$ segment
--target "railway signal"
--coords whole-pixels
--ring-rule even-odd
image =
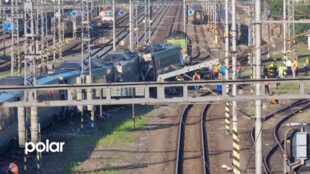
[[[124,10],[120,10],[119,13],[120,16],[123,16],[125,14]]]
[[[193,9],[190,9],[188,13],[190,13],[188,14],[192,16],[195,12]]]
[[[77,14],[77,12],[76,11],[72,11],[71,14],[74,18]]]

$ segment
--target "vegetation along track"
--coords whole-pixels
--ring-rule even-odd
[[[283,123],[291,117],[295,115],[299,112],[300,108],[298,109],[293,109],[295,106],[296,108],[302,106],[304,107],[302,109],[302,110],[306,109],[310,107],[309,100],[297,100],[291,104],[280,109],[264,117],[262,121],[265,122],[269,120],[279,114],[288,112],[292,110],[294,110],[288,115],[287,115],[280,120],[276,125],[273,132],[274,132],[275,141],[278,143],[272,147],[263,160],[263,165],[265,172],[265,173],[270,174],[272,173],[270,165],[270,159],[271,157],[278,148],[280,143],[281,143],[284,141],[280,142],[278,134],[278,131],[282,123]],[[252,129],[251,134],[251,136],[253,144],[255,143],[255,125]],[[281,146],[281,150],[283,150],[282,145]],[[302,105],[307,105],[305,106]]]
[[[178,137],[177,155],[175,172],[176,174],[187,173],[201,173],[208,174],[210,173],[209,168],[209,162],[207,154],[208,153],[207,144],[207,136],[205,124],[205,120],[206,114],[210,106],[211,105],[202,105],[196,104],[198,105],[187,105],[184,109],[180,119]]]

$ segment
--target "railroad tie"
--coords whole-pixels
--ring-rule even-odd
[[[240,163],[240,152],[239,154],[240,149],[240,145],[238,136],[238,132],[237,125],[234,125],[233,128],[233,132],[232,130],[233,136],[233,166],[232,164],[233,168],[233,173],[236,174],[241,174]]]
[[[230,104],[227,100],[225,108],[225,129],[227,134],[230,133],[230,113],[229,115],[230,111]]]

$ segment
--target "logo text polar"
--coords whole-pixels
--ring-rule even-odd
[[[27,154],[33,152],[35,149],[38,152],[56,152],[63,152],[63,144],[64,146],[65,142],[51,142],[51,144],[47,138],[46,143],[40,142],[35,144],[31,142],[26,142],[25,145],[25,154]]]

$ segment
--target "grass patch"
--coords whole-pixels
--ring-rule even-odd
[[[297,50],[295,54],[298,56],[303,55],[309,55],[310,53],[310,51],[308,50],[299,50],[298,52]],[[283,52],[276,52],[278,53],[271,54],[270,57],[271,58],[276,58],[283,57]],[[287,53],[287,55],[290,55],[292,53]]]
[[[299,90],[299,83],[282,83],[278,88],[278,93],[282,94],[283,93],[289,93],[287,94],[293,93],[297,93]],[[274,91],[277,89],[274,87],[270,87],[270,94],[273,90]]]
[[[83,136],[78,139],[74,139],[73,142],[73,144],[77,146],[72,147],[74,148],[72,158],[70,163],[71,169],[71,170],[75,171],[77,170],[77,166],[79,165],[81,160],[83,159],[83,155],[86,153],[87,149],[90,149],[95,146],[96,143],[100,137],[98,136],[86,135],[88,136]]]
[[[10,76],[10,71],[8,71],[10,70],[6,71],[0,73],[0,78],[4,78],[8,76]]]
[[[11,75],[10,72],[10,70],[5,71],[1,72],[0,73],[0,79],[3,78],[7,77]],[[16,70],[14,73],[15,76],[18,76],[18,72]],[[22,69],[21,76],[25,75],[24,74],[24,71]]]
[[[136,127],[137,128],[133,129],[133,122],[130,114],[125,116],[121,119],[110,120],[108,124],[97,125],[99,130],[104,135],[85,135],[73,140],[72,151],[72,157],[70,161],[70,174],[73,171],[78,171],[78,167],[81,163],[83,161],[89,157],[93,151],[97,146],[112,147],[128,145],[134,143],[135,137],[133,133],[135,131],[142,130],[147,123],[151,117],[147,117],[143,114],[151,111],[153,108],[144,108],[144,107],[139,110],[144,110],[140,113],[136,112]],[[99,173],[106,173],[108,174],[121,173],[124,171],[116,169],[111,169],[110,162],[102,160],[102,166],[107,169],[103,172],[96,172]],[[116,154],[119,158],[124,158],[129,154],[126,152],[120,152]]]
[[[103,127],[102,132],[106,132],[109,134],[108,135],[98,141],[97,145],[102,146],[114,146],[120,143],[123,144],[133,143],[134,139],[134,138],[130,133],[130,132],[143,129],[145,124],[147,123],[147,122],[146,118],[138,117],[136,120],[136,128],[134,131],[133,126],[133,122],[131,118],[128,118],[121,123],[116,129],[111,129],[111,127],[115,127],[115,124],[119,124],[118,121],[115,121],[110,124]]]

